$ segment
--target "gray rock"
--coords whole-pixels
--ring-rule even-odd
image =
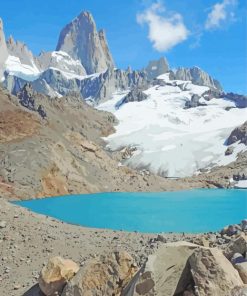
[[[176,243],[170,243],[164,244],[153,254],[149,256],[143,273],[135,285],[135,290],[134,295],[137,296],[143,295],[148,296],[154,295],[161,296],[167,295],[166,296],[181,295],[191,282],[192,278],[187,261],[193,252],[198,246],[194,244],[192,244],[185,242],[178,242]]]
[[[227,156],[232,154],[234,150],[234,148],[230,146],[230,147],[227,148],[225,152],[226,157]]]
[[[21,63],[33,67],[34,65],[39,69],[38,64],[37,66],[37,61],[33,54],[28,48],[25,44],[19,41],[15,41],[12,36],[7,40],[7,45],[8,51],[11,56],[14,56],[19,58]]]
[[[200,103],[200,96],[196,94],[193,94],[190,101],[186,101],[185,104],[185,109],[194,108],[200,106],[206,106],[206,104],[204,103]]]
[[[97,32],[96,25],[92,16],[89,12],[82,12],[79,16],[75,18],[72,22],[65,26],[60,35],[56,49],[58,51],[63,51],[69,54],[72,58],[76,60],[80,60],[82,64],[86,70],[87,74],[90,74],[104,71],[108,68],[114,67],[114,63],[108,48],[105,33],[101,31]]]
[[[3,76],[4,70],[6,59],[7,61],[8,56],[8,52],[6,44],[5,37],[3,29],[3,23],[1,19],[0,20],[0,83]]]
[[[246,108],[247,106],[247,96],[245,95],[240,95],[235,93],[229,92],[231,93],[223,93],[221,96],[222,98],[230,100],[234,102],[235,102],[236,106],[236,107],[241,108]]]
[[[136,88],[132,90],[125,96],[125,97],[116,104],[116,108],[118,109],[123,105],[130,102],[139,102],[147,99],[149,97],[141,90]]]
[[[231,262],[233,265],[238,263],[247,262],[247,259],[244,258],[242,254],[238,253],[236,253],[232,256],[231,261]]]
[[[211,77],[209,74],[202,70],[198,67],[194,67],[190,68],[178,68],[175,74],[176,79],[181,80],[189,80],[193,82],[191,83],[198,85],[207,86],[212,89],[215,89],[220,91],[223,89],[222,88],[219,82]]]
[[[73,60],[67,53],[59,51],[56,51],[52,52],[43,52],[39,55],[37,59],[40,67],[42,70],[46,70],[51,67],[66,72],[70,74],[81,75],[81,76],[86,75],[86,71],[79,60]]]
[[[146,71],[148,79],[151,81],[152,80],[158,76],[165,73],[169,71],[169,66],[167,60],[163,57],[158,60],[150,61],[148,65],[144,70]]]
[[[247,262],[238,262],[240,263],[236,263],[234,266],[237,270],[244,284],[247,284]]]
[[[227,145],[230,145],[234,143],[239,141],[244,144],[247,145],[247,120],[245,123],[238,127],[233,130],[227,140]]]
[[[241,221],[241,227],[242,231],[246,231],[247,229],[247,219],[245,219]]]

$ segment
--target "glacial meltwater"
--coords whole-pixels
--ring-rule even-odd
[[[152,193],[105,193],[74,195],[15,202],[15,204],[25,207],[35,212],[53,217],[63,221],[88,227],[101,228],[107,228],[117,230],[148,232],[185,232],[194,233],[216,231],[227,225],[231,224],[238,223],[243,219],[247,218],[247,190],[241,190],[233,189],[229,190],[219,189],[197,189],[195,190],[170,192]]]

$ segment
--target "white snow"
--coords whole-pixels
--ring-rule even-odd
[[[32,66],[24,64],[22,64],[19,58],[14,56],[8,56],[8,58],[6,62],[5,63],[5,70],[11,75],[13,75],[28,81],[33,81],[37,79],[39,77],[40,73],[39,69],[38,69],[34,63],[33,64]]]
[[[74,79],[83,80],[89,78],[94,79],[100,76],[100,74],[103,74],[101,73],[97,73],[89,75],[81,75],[75,74],[71,72],[64,71],[60,69],[53,67],[48,68],[59,72],[67,79],[70,80]]]
[[[169,85],[152,87],[144,92],[149,95],[148,99],[141,102],[133,102],[122,105],[118,110],[115,105],[127,94],[121,92],[113,94],[113,99],[101,104],[98,109],[113,112],[120,122],[116,128],[116,132],[107,138],[108,148],[114,150],[120,149],[124,146],[136,146],[140,152],[129,159],[124,163],[134,167],[149,167],[149,170],[172,177],[181,177],[191,175],[200,169],[207,168],[218,165],[224,165],[229,163],[236,159],[237,155],[240,151],[246,150],[246,146],[238,143],[234,144],[234,151],[232,155],[225,156],[225,151],[227,148],[225,141],[233,129],[237,126],[242,124],[246,119],[246,109],[231,108],[228,112],[225,107],[235,107],[234,103],[223,99],[213,99],[209,101],[201,100],[208,105],[189,109],[184,109],[185,102],[191,99],[192,94],[198,94],[199,96],[207,90],[207,87],[194,85],[189,81],[170,81],[167,73],[158,77],[169,83]],[[177,85],[181,85],[182,91]]]
[[[237,182],[234,186],[236,188],[240,188],[247,189],[247,180],[241,180]]]

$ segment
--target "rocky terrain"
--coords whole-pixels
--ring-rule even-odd
[[[136,171],[120,164],[117,158],[105,149],[105,144],[101,137],[106,136],[114,131],[114,126],[117,122],[112,114],[94,109],[79,99],[68,97],[53,99],[35,93],[30,86],[26,85],[22,92],[18,93],[18,97],[9,95],[7,91],[0,89],[1,114],[0,119],[0,174],[1,178],[0,189],[1,195],[13,199],[28,199],[32,198],[67,194],[112,191],[155,191],[179,189],[197,187],[202,187],[201,181],[195,183],[192,179],[188,182],[180,182],[166,179],[140,171]]]
[[[42,296],[37,282],[46,294],[44,295],[60,295],[64,288],[62,296],[97,295],[136,295],[152,295],[215,296],[242,296],[246,295],[247,273],[245,256],[247,249],[246,220],[242,224],[226,227],[221,232],[200,234],[147,234],[85,228],[67,224],[45,216],[39,215],[9,203],[4,199],[0,197],[0,295],[19,296]],[[65,261],[59,257],[72,260],[77,263]],[[55,293],[56,289],[60,293]]]

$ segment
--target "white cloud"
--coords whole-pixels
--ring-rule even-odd
[[[228,22],[233,20],[235,17],[234,10],[237,4],[237,0],[224,0],[221,2],[219,2],[215,4],[212,8],[211,12],[208,14],[207,19],[205,25],[205,29],[209,30],[210,29],[218,28],[227,20]]]
[[[149,32],[148,37],[151,42],[152,42],[153,46],[156,50],[161,52],[166,51],[170,49],[180,43],[186,40],[189,34],[189,32],[185,25],[184,25],[182,16],[178,13],[168,13],[162,3],[159,1],[151,5],[152,6],[147,9],[141,13],[137,14],[137,22],[142,25],[147,24],[149,28]]]

